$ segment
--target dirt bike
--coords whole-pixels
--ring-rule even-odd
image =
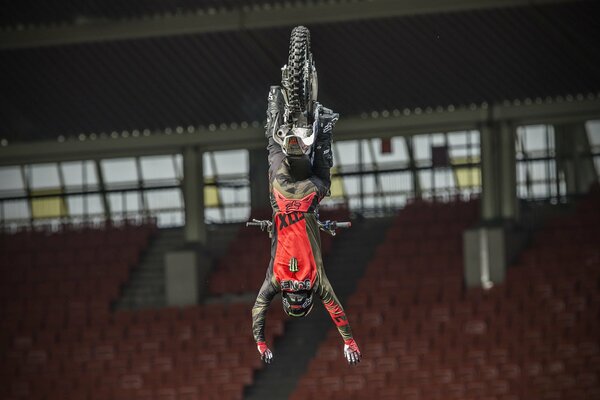
[[[293,152],[292,155],[298,155],[305,154],[311,150],[311,145],[314,138],[314,121],[318,119],[321,106],[317,104],[318,84],[318,78],[314,60],[310,47],[310,33],[307,27],[297,26],[292,30],[289,48],[288,63],[282,67],[282,91],[284,106],[283,120],[277,131],[269,132],[289,155],[290,146],[284,145],[284,141],[293,138],[301,139],[305,146],[297,142],[299,147],[298,152]],[[319,229],[335,237],[337,228],[350,228],[351,222],[328,221],[318,221]],[[268,220],[260,220],[254,219],[245,225],[260,227],[262,231],[267,231],[272,237],[272,222]]]
[[[303,140],[305,146],[301,145],[305,154],[309,152],[309,148],[312,143],[313,123],[318,117],[318,108],[316,104],[318,89],[318,81],[316,68],[310,47],[310,32],[305,26],[297,26],[292,30],[289,48],[288,63],[281,68],[282,76],[281,80],[284,105],[283,121],[276,133],[275,139],[281,146],[287,137],[294,136]]]

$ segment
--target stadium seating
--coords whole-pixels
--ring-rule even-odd
[[[446,204],[415,203],[401,211],[346,307],[354,331],[365,359],[355,368],[342,363],[342,345],[336,331],[331,330],[299,382],[292,399],[318,398],[323,399],[480,399],[501,400],[532,399],[600,399],[600,326],[599,322],[600,298],[600,228],[599,197],[597,192],[583,201],[575,214],[551,221],[535,235],[532,246],[524,252],[515,266],[510,268],[505,283],[488,290],[463,288],[461,231],[476,219],[477,202]]]
[[[84,324],[86,318],[106,318],[110,304],[118,297],[120,286],[127,281],[130,269],[138,263],[141,251],[145,248],[156,228],[154,224],[145,224],[139,226],[129,225],[122,227],[109,226],[104,229],[83,228],[79,229],[64,228],[61,232],[51,233],[43,231],[24,231],[11,235],[4,234],[0,238],[0,301],[5,314],[8,318],[3,321],[11,326],[27,324],[29,328],[42,329],[46,326],[59,326],[64,322]]]
[[[110,304],[119,294],[119,290],[156,229],[155,224],[101,229],[66,229],[61,233],[24,232],[0,237],[1,262],[0,275],[2,315],[0,329],[0,399],[80,400],[131,399],[241,399],[244,386],[252,382],[254,370],[262,366],[251,333],[250,303],[220,304],[155,310],[111,311]],[[273,312],[269,316],[268,340],[283,331],[282,312]]]
[[[226,255],[219,262],[211,276],[209,284],[209,290],[211,294],[216,295],[229,294],[227,293],[241,294],[249,292],[257,292],[263,282],[270,257],[270,240],[267,234],[254,227],[243,227],[239,232],[237,236],[230,245]],[[330,220],[349,221],[349,212],[347,208],[336,208],[334,209],[321,209],[320,216],[321,221]],[[332,236],[322,233],[321,238],[322,254],[326,255],[330,250],[332,245]],[[271,214],[270,210],[254,210],[251,218],[260,219],[271,219]],[[343,234],[342,230],[337,234]]]

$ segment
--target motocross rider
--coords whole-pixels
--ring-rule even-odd
[[[308,315],[313,306],[313,292],[318,295],[332,319],[344,341],[344,356],[351,365],[361,362],[361,354],[357,344],[353,338],[351,329],[345,313],[325,273],[321,254],[320,235],[316,213],[319,202],[328,194],[330,187],[330,169],[332,165],[331,134],[339,115],[315,103],[314,122],[310,131],[296,136],[292,131],[282,134],[284,100],[281,88],[273,85],[269,91],[266,130],[269,167],[270,197],[273,210],[273,228],[271,246],[271,257],[264,282],[261,287],[252,310],[252,326],[254,338],[263,361],[269,364],[274,356],[265,342],[264,330],[266,312],[274,296],[281,291],[284,311],[290,316],[301,317]]]

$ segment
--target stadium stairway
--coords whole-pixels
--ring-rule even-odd
[[[159,308],[166,306],[165,281],[164,259],[167,252],[179,249],[184,247],[183,228],[168,228],[160,229],[142,258],[140,265],[132,272],[129,280],[123,287],[122,296],[114,303],[114,308],[122,310],[129,309]],[[225,253],[228,246],[239,230],[239,224],[209,225],[208,246],[212,259],[218,259]]]
[[[254,378],[254,384],[246,388],[245,399],[249,400],[270,399],[287,399],[295,388],[301,375],[305,372],[310,359],[314,357],[318,347],[334,324],[319,300],[308,317],[300,319],[286,319],[284,334],[275,344],[271,343],[274,354],[273,364],[258,371]],[[334,239],[332,250],[324,261],[328,276],[340,301],[345,305],[345,301],[355,290],[357,283],[374,253],[376,247],[384,239],[386,231],[392,220],[388,218],[376,218],[353,222],[353,228]],[[280,307],[279,295],[272,303],[272,307]],[[345,361],[340,357],[339,361],[342,365]],[[267,320],[266,330],[269,331],[269,324]],[[339,337],[340,349],[343,344]]]
[[[166,252],[173,250],[179,247],[183,241],[183,230],[180,228],[160,229],[143,256],[140,265],[131,274],[129,281],[124,285],[122,295],[116,302],[115,309],[121,309],[156,308],[166,306],[165,285],[164,256]]]

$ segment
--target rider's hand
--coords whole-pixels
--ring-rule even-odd
[[[258,350],[261,355],[261,358],[265,363],[270,364],[273,358],[273,355],[271,351],[267,346],[265,342],[257,342],[257,346]]]
[[[344,347],[344,355],[350,365],[355,365],[361,361],[361,354],[357,344],[353,339],[349,339],[344,341],[345,342]]]
[[[334,127],[339,118],[339,113],[332,112],[332,110],[322,106],[320,103],[316,103],[315,110],[315,120],[313,128],[317,135],[317,142],[331,142],[332,132]]]

